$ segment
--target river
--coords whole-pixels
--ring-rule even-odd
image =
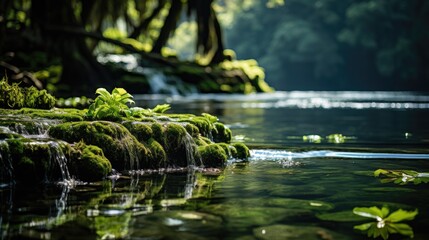
[[[75,186],[50,185],[37,188],[18,185],[1,187],[1,239],[33,238],[38,239],[111,239],[115,238],[138,239],[368,239],[367,234],[353,227],[372,222],[381,223],[377,219],[361,218],[352,212],[354,208],[385,207],[393,212],[399,209],[418,212],[414,219],[402,220],[398,225],[382,222],[392,227],[388,239],[401,239],[414,235],[414,239],[429,239],[429,192],[427,174],[429,166],[429,94],[401,92],[278,92],[270,94],[238,95],[193,95],[185,97],[156,95],[134,96],[138,106],[151,107],[161,103],[168,103],[172,105],[171,113],[188,113],[199,114],[206,112],[215,115],[233,131],[233,141],[246,143],[251,149],[251,157],[248,162],[238,162],[231,160],[224,170],[193,169],[188,171],[153,172],[124,176],[115,175],[106,181]],[[421,173],[415,176],[403,175],[396,178],[375,177],[373,172],[378,169],[395,170],[411,170]],[[378,231],[385,236],[384,229],[375,227],[373,233]]]

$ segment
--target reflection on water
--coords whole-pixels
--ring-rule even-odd
[[[415,219],[407,222],[414,234],[414,239],[429,239],[429,187],[425,182],[400,185],[379,177],[374,177],[374,171],[380,168],[390,170],[412,170],[419,173],[429,172],[429,130],[426,126],[429,121],[429,95],[407,93],[331,92],[280,92],[271,95],[265,94],[227,97],[220,95],[211,95],[183,97],[171,97],[172,112],[200,114],[206,112],[216,115],[233,130],[234,141],[242,141],[252,147],[252,156],[247,163],[231,161],[223,171],[194,169],[171,172],[166,171],[154,172],[137,171],[127,176],[115,175],[103,182],[73,186],[59,185],[30,188],[22,185],[0,186],[1,210],[1,239],[19,239],[24,237],[39,239],[109,239],[114,238],[137,239],[366,239],[366,236],[353,228],[369,221],[353,214],[354,207],[388,207],[393,212],[399,209],[410,211],[419,209]],[[143,106],[151,107],[166,100],[155,96],[140,96],[137,100]],[[403,239],[399,233],[393,233],[388,239]],[[330,141],[330,136],[341,140]]]

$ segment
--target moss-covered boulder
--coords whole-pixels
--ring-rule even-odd
[[[3,156],[1,164],[3,168],[9,169],[9,172],[2,171],[2,174],[9,174],[13,180],[20,181],[26,181],[36,183],[42,182],[64,180],[70,177],[68,171],[67,160],[64,151],[69,146],[55,141],[39,141],[23,138],[6,139],[1,148],[2,154]]]
[[[72,143],[83,141],[85,144],[98,146],[102,149],[105,155],[115,169],[128,170],[132,170],[147,167],[149,155],[148,149],[142,144],[122,125],[114,122],[104,121],[83,121],[79,122],[68,122],[59,124],[50,128],[48,134],[53,137]]]
[[[226,165],[226,162],[228,158],[227,154],[222,146],[218,144],[209,144],[211,145],[207,145],[198,147],[198,150],[201,157],[201,159],[205,167],[222,167]]]
[[[192,138],[183,126],[175,123],[169,123],[165,128],[164,134],[165,136],[165,149],[170,163],[177,166],[184,167],[191,165],[196,165],[196,158],[197,152],[196,145]]]
[[[234,158],[246,160],[250,157],[250,152],[248,147],[243,143],[234,143],[232,146],[234,147],[236,151],[232,152],[232,155]]]
[[[98,181],[106,177],[112,170],[112,166],[109,160],[105,157],[102,149],[96,146],[92,145],[87,145],[81,142],[74,145],[72,149],[71,159],[69,165],[70,174],[83,181]]]

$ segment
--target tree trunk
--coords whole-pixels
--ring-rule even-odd
[[[183,5],[182,1],[178,0],[172,0],[171,7],[169,11],[169,13],[165,20],[163,27],[162,27],[157,40],[156,41],[152,49],[152,53],[156,53],[160,54],[161,52],[162,47],[166,45],[170,35],[174,30],[176,27],[177,22],[180,16]]]

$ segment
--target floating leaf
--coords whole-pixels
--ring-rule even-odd
[[[407,224],[397,222],[413,220],[418,213],[417,209],[413,211],[407,211],[400,209],[394,212],[389,215],[389,210],[387,207],[383,207],[380,209],[374,206],[369,208],[361,207],[355,207],[352,212],[360,216],[377,219],[377,221],[354,226],[354,229],[366,232],[368,237],[376,238],[380,236],[384,239],[388,239],[389,234],[393,234],[397,233],[406,236],[413,237],[414,233],[411,227]]]
[[[326,137],[326,140],[327,138],[328,142],[333,143],[344,143],[346,139],[346,137],[341,134],[331,134]]]
[[[305,135],[307,136],[303,136],[303,140],[304,142],[317,143],[321,143],[322,141],[322,137],[318,135]]]
[[[425,183],[429,183],[429,173],[421,173],[411,170],[394,170],[378,169],[374,171],[374,176],[377,177],[382,177],[384,178],[380,181],[383,183],[393,182],[396,184],[404,185],[410,182],[411,182],[415,184]]]
[[[377,207],[374,206],[369,208],[361,207],[362,208],[357,207],[353,209],[353,213],[357,215],[369,218],[373,218],[378,220],[379,222],[379,219],[383,219],[385,217],[389,214],[389,209],[386,207],[382,207],[382,209],[380,209]]]
[[[385,220],[387,221],[396,223],[397,222],[413,220],[416,215],[418,214],[418,210],[417,209],[413,211],[407,211],[400,209],[390,214]]]

